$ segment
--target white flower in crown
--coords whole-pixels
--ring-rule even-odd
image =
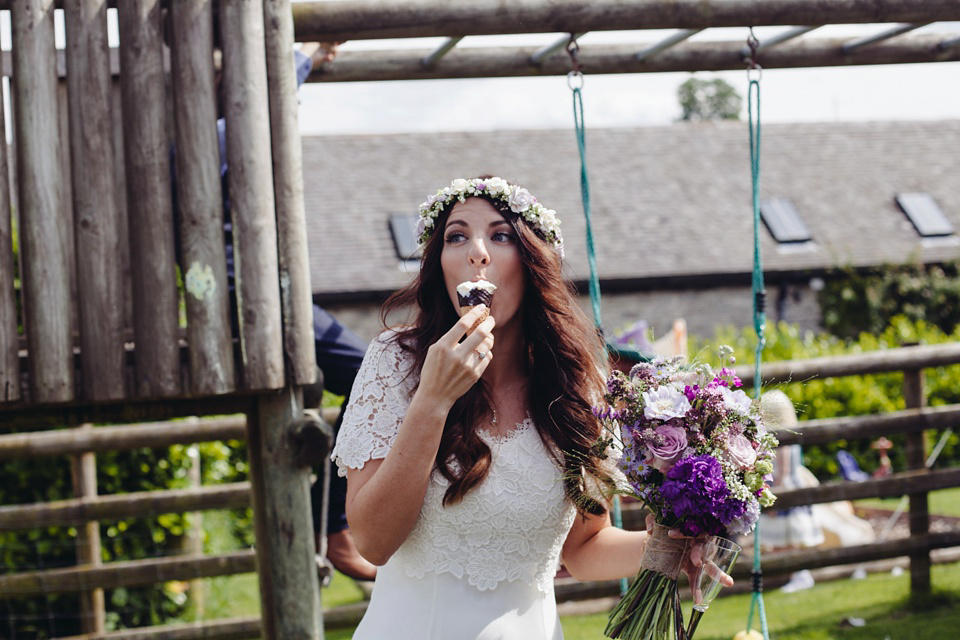
[[[502,201],[551,245],[562,259],[564,254],[559,220],[555,212],[542,206],[532,194],[524,188],[510,184],[502,178],[493,177],[486,179],[456,179],[447,187],[430,196],[419,206],[419,219],[416,231],[421,251],[433,233],[436,219],[444,209],[456,199],[462,203],[468,197],[482,194],[492,199]]]

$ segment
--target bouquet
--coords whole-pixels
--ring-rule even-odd
[[[740,387],[742,383],[730,367],[735,363],[729,346],[720,349],[721,369],[717,371],[707,364],[684,366],[680,358],[660,359],[636,365],[627,375],[615,370],[608,379],[604,405],[593,409],[608,433],[601,445],[622,449],[619,465],[630,488],[624,492],[642,501],[654,514],[656,524],[646,545],[641,569],[625,596],[612,612],[606,630],[607,637],[634,640],[659,640],[668,638],[672,628],[675,639],[685,637],[676,580],[690,539],[669,539],[667,531],[676,527],[687,536],[746,534],[754,529],[762,506],[771,506],[775,499],[769,487],[777,441],[762,423],[758,406]]]

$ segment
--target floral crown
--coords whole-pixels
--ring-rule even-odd
[[[434,232],[436,221],[442,211],[456,199],[463,203],[467,197],[482,195],[503,202],[545,240],[550,243],[561,258],[563,257],[563,241],[560,230],[560,221],[556,216],[556,212],[541,205],[533,195],[524,188],[511,184],[499,177],[492,178],[456,179],[447,187],[428,197],[426,201],[420,205],[417,232],[419,247],[423,249]]]

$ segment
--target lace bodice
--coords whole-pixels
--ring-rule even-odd
[[[532,421],[528,418],[503,438],[480,432],[493,453],[492,467],[487,477],[457,504],[444,507],[441,500],[449,484],[437,470],[432,474],[418,521],[394,556],[409,577],[423,577],[429,572],[453,574],[482,591],[492,589],[504,581],[523,581],[546,593],[551,591],[563,541],[573,522],[576,510],[564,494],[561,472],[544,445]],[[371,345],[357,378],[333,454],[341,475],[349,468],[361,468],[368,460],[386,457],[393,443],[417,380],[409,375],[409,357],[385,334]]]

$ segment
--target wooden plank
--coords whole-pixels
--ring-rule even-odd
[[[920,596],[928,596],[932,590],[931,573],[931,563],[929,551],[921,550],[910,554],[910,579],[911,593]],[[909,496],[909,524],[911,537],[924,535],[929,532],[929,515],[928,494],[923,492],[911,492]],[[926,397],[924,391],[924,370],[917,368],[905,370],[903,382],[905,404],[907,408],[923,408],[926,404]],[[907,468],[913,470],[926,470],[925,436],[923,430],[906,435],[906,448]]]
[[[68,246],[60,195],[62,179],[59,163],[57,128],[50,125],[57,121],[57,101],[52,0],[25,0],[14,5],[11,17],[14,47],[13,56],[15,76],[30,81],[13,83],[16,111],[14,117],[16,130],[21,214],[20,236],[23,268],[23,298],[29,348],[31,397],[34,403],[64,402],[74,397],[69,279]]]
[[[284,640],[288,638],[323,638],[318,576],[314,558],[314,538],[310,514],[309,467],[298,467],[295,462],[296,448],[290,430],[301,417],[303,409],[299,388],[287,388],[279,393],[260,395],[257,410],[248,417],[248,446],[253,498],[264,636],[265,640]]]
[[[228,183],[233,228],[236,281],[244,386],[248,390],[278,389],[284,386],[284,371],[276,222],[271,158],[270,119],[264,43],[264,10],[262,0],[221,0],[219,17],[224,46],[223,57],[224,76],[223,83],[227,141]]]
[[[181,391],[177,340],[178,318],[178,297],[176,286],[170,176],[170,148],[166,132],[165,97],[161,29],[161,0],[131,0],[121,3],[118,12],[121,64],[121,88],[125,160],[136,352],[136,396],[150,398],[179,395]]]
[[[191,385],[195,393],[225,393],[237,388],[230,331],[229,297],[224,238],[224,218],[220,151],[217,130],[217,99],[215,87],[213,53],[213,0],[186,0],[171,4],[172,44],[171,74],[174,90],[173,98],[176,128],[176,164],[182,270],[185,276],[188,339],[190,346]]]
[[[57,640],[222,640],[242,640],[259,638],[261,633],[259,616],[238,618],[210,620],[199,622],[171,624],[132,629],[127,629],[101,634],[65,637]]]
[[[71,462],[71,471],[74,494],[80,503],[97,499],[96,462],[94,454],[85,453],[72,457]],[[85,520],[78,523],[76,542],[77,560],[78,565],[102,566],[100,531],[98,522],[94,520]],[[81,591],[80,598],[83,630],[88,633],[105,633],[105,603],[103,589],[94,588]],[[77,428],[80,432],[93,430],[93,425],[88,423]]]
[[[284,346],[291,384],[299,385],[312,384],[316,379],[316,362],[313,323],[312,296],[305,215],[302,152],[298,120],[299,105],[295,69],[291,56],[293,44],[293,22],[289,0],[264,0],[267,74],[269,93],[269,105],[273,159],[273,175],[277,221]]]
[[[240,482],[189,489],[159,490],[55,501],[37,504],[6,506],[0,506],[0,530],[21,530],[69,524],[78,524],[93,520],[113,520],[150,514],[183,513],[194,511],[241,508],[250,506],[250,482]]]
[[[930,491],[960,486],[960,468],[930,471],[920,470],[898,473],[886,478],[869,479],[863,482],[832,482],[813,487],[782,491],[772,509],[780,509],[802,505],[825,503],[843,500],[857,500],[867,498],[881,498],[898,497],[909,494],[913,495]]]
[[[335,62],[314,70],[309,78],[309,82],[336,82],[499,77],[565,76],[572,68],[568,56],[554,56],[544,60],[539,66],[528,60],[537,51],[536,47],[457,48],[433,67],[423,67],[421,60],[432,52],[428,49],[349,51],[339,53]],[[957,61],[960,57],[958,49],[940,49],[936,46],[944,39],[943,35],[929,34],[909,37],[865,48],[847,56],[840,50],[845,38],[813,38],[774,48],[762,53],[760,59],[765,69],[940,62]],[[588,75],[698,71],[742,70],[746,67],[741,54],[743,42],[692,41],[677,46],[644,60],[636,58],[644,45],[583,45],[577,58]]]
[[[104,426],[82,431],[61,430],[0,435],[0,461],[24,458],[36,458],[77,454],[89,452],[98,453],[147,447],[152,448],[200,442],[227,440],[243,440],[246,436],[246,418],[242,415],[231,415],[203,419],[191,418],[184,420],[113,426]]]
[[[67,51],[70,138],[78,296],[82,382],[84,398],[96,401],[124,398],[123,299],[120,276],[120,244],[118,211],[115,204],[114,159],[112,137],[111,82],[108,54],[106,0],[68,0],[65,4],[66,45]]]
[[[609,30],[728,27],[737,26],[846,24],[851,23],[921,22],[960,19],[960,5],[953,0],[831,0],[816,2],[800,0],[527,0],[506,3],[501,0],[477,0],[467,3],[453,3],[443,0],[363,0],[351,2],[305,2],[292,4],[297,41],[338,41],[362,39],[458,36],[545,32],[565,33]]]
[[[17,573],[0,575],[0,597],[24,597],[69,592],[77,592],[90,587],[109,589],[177,580],[184,580],[254,572],[256,567],[254,550],[244,550],[224,554],[198,557],[178,556],[142,560],[107,563],[100,567],[74,567],[43,571]]]
[[[860,416],[846,416],[824,419],[801,421],[796,427],[775,431],[781,445],[794,444],[810,445],[827,443],[842,439],[851,440],[875,438],[897,434],[913,433],[929,429],[941,429],[957,427],[960,423],[960,405],[945,405],[943,406],[901,410],[883,414]]]
[[[17,266],[14,261],[13,248],[13,215],[10,187],[10,168],[8,160],[8,146],[4,135],[0,149],[0,403],[20,400],[19,341],[19,324],[14,277]],[[5,106],[0,101],[0,131],[6,132]]]
[[[133,423],[201,415],[224,415],[250,411],[254,401],[253,397],[241,395],[202,397],[181,397],[162,400],[114,403],[26,406],[19,404],[0,406],[0,422],[10,430],[35,430],[45,428],[55,428],[89,422],[102,423]]]
[[[956,364],[960,363],[960,342],[942,344],[913,346],[874,351],[867,353],[820,357],[791,362],[773,362],[763,365],[763,379],[765,384],[789,382],[802,382],[810,379],[902,371],[911,368],[928,368]],[[746,388],[752,384],[754,368],[752,364],[737,365],[738,374]]]
[[[867,562],[881,559],[901,557],[942,548],[960,546],[960,529],[946,532],[928,534],[870,544],[826,549],[817,549],[765,555],[763,569],[765,574],[780,574],[799,570]],[[736,579],[749,579],[752,563],[752,553],[742,554],[731,575]]]

